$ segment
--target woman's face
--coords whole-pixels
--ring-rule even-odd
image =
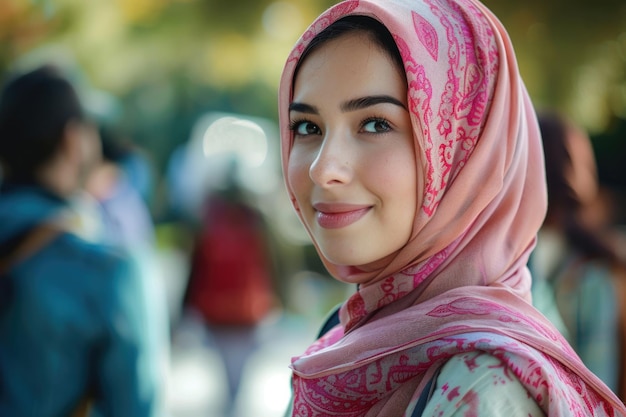
[[[392,62],[391,57],[364,34],[352,33],[330,41],[312,52],[301,65],[294,84],[293,102],[290,106],[290,121],[294,136],[288,164],[287,180],[294,194],[304,222],[322,254],[332,263],[365,271],[380,267],[408,241],[418,205],[418,184],[412,125],[407,107],[407,90],[404,75]],[[351,268],[346,268],[346,275],[350,273]]]

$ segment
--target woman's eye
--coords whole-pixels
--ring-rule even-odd
[[[302,136],[315,135],[320,134],[320,130],[318,126],[313,123],[306,121],[296,121],[291,124],[291,130],[293,130],[296,135]]]
[[[366,121],[363,125],[362,129],[366,132],[371,133],[382,133],[387,132],[391,130],[391,126],[386,120],[382,119],[371,119],[373,120]]]

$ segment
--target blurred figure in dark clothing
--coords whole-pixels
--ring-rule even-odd
[[[626,399],[624,351],[623,336],[626,316],[622,310],[626,301],[626,264],[619,257],[607,234],[612,224],[607,224],[592,145],[586,132],[564,116],[554,111],[539,112],[539,121],[544,148],[548,194],[548,209],[545,221],[538,235],[538,242],[532,256],[530,265],[534,273],[533,295],[534,303],[554,322],[562,321],[565,328],[564,333],[585,364],[624,400]]]
[[[155,398],[154,381],[148,378],[146,352],[148,343],[142,336],[143,317],[136,301],[140,294],[140,282],[132,264],[122,251],[81,239],[82,222],[71,201],[100,157],[98,133],[87,119],[75,90],[69,81],[51,67],[43,67],[10,79],[0,97],[0,160],[4,177],[0,192],[0,284],[2,300],[0,306],[0,416],[34,417],[86,415],[93,410],[101,416],[130,417],[153,416]]]

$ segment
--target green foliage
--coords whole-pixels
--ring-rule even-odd
[[[283,60],[296,38],[315,16],[335,2],[328,0],[285,0],[299,11],[299,15],[271,25],[299,22],[292,35],[288,34],[286,39],[273,38],[263,19],[270,0],[1,0],[0,5],[0,75],[4,75],[17,64],[33,61],[33,56],[59,56],[55,49],[47,55],[40,52],[52,47],[61,48],[68,57],[64,63],[84,83],[84,88],[112,94],[121,109],[116,117],[137,142],[149,148],[161,166],[175,146],[186,139],[193,123],[203,112],[214,111],[238,112],[272,118],[276,118],[276,89]],[[528,0],[524,1],[484,0],[485,4],[501,19],[514,42],[522,75],[537,107],[554,107],[567,113],[595,134],[607,130],[615,120],[626,118],[626,3],[622,0],[597,0],[593,2],[578,0]]]

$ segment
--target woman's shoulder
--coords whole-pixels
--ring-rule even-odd
[[[422,416],[460,416],[469,415],[513,417],[539,417],[545,415],[536,402],[530,395],[523,385],[503,361],[486,352],[480,351],[474,351],[454,355],[441,368],[436,379],[434,389]]]

